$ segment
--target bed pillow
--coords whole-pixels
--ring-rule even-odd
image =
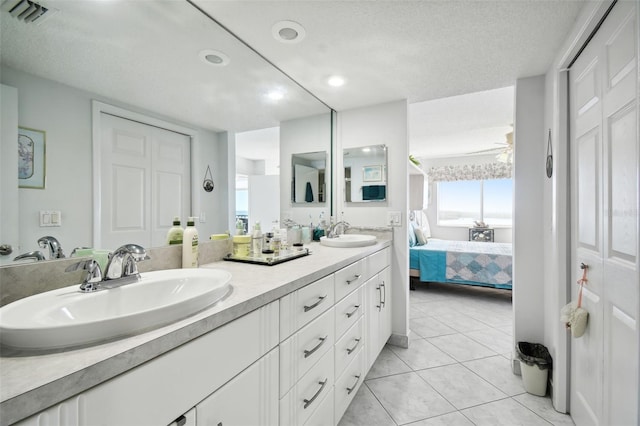
[[[417,240],[414,225],[413,223],[409,223],[408,229],[409,239],[409,247],[413,247],[417,245]]]
[[[421,225],[423,234],[425,238],[426,239],[431,238],[431,231],[428,219],[426,214],[422,210],[421,215]]]
[[[415,230],[415,234],[417,241],[417,245],[426,245],[427,243],[427,239],[424,234],[423,229],[419,227],[416,227]]]

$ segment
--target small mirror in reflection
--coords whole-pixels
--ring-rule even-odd
[[[291,200],[293,204],[326,203],[326,169],[327,155],[326,151],[317,152],[294,154],[292,156],[292,165]]]
[[[385,145],[370,146],[344,149],[343,154],[344,175],[345,183],[345,202],[365,202],[386,201],[387,148]]]

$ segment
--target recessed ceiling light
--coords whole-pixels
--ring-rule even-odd
[[[340,87],[344,85],[345,84],[345,80],[343,77],[336,75],[330,77],[327,81],[327,83],[331,86],[336,87]]]
[[[225,54],[219,51],[213,50],[203,50],[199,52],[199,58],[205,63],[209,65],[218,66],[227,66],[230,62],[230,58]]]
[[[366,153],[371,151],[371,148],[365,147],[366,148],[362,148],[362,151]]]
[[[272,100],[275,101],[277,101],[283,99],[284,95],[284,94],[282,91],[278,90],[274,90],[268,93],[267,92],[267,97]]]
[[[299,24],[295,22],[291,21],[280,21],[273,25],[272,30],[272,34],[275,39],[283,43],[297,43],[301,41],[306,36],[306,32],[303,27]]]

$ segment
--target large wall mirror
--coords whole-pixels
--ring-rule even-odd
[[[184,224],[188,216],[198,217],[197,225],[202,236],[225,231],[234,220],[233,212],[235,133],[274,128],[296,129],[295,140],[313,132],[311,151],[330,151],[330,109],[207,16],[215,16],[215,3],[203,1],[88,2],[71,0],[58,0],[52,5],[57,10],[43,19],[40,25],[19,20],[7,11],[5,1],[1,14],[1,83],[17,90],[15,126],[43,131],[46,147],[46,176],[42,189],[19,188],[19,180],[1,175],[2,207],[15,209],[15,219],[0,230],[0,244],[11,243],[15,250],[10,256],[0,256],[0,264],[21,253],[39,249],[48,255],[36,242],[41,236],[50,235],[58,239],[68,254],[75,247],[115,248],[116,243],[139,242],[151,247],[163,244],[162,235],[168,230],[175,215],[180,216]],[[190,170],[186,172],[188,200],[186,207],[177,207],[177,194],[158,185],[157,193],[163,202],[153,204],[146,192],[136,192],[139,185],[124,174],[112,179],[116,187],[129,189],[129,193],[118,205],[117,213],[126,214],[132,228],[147,226],[154,220],[154,236],[131,239],[129,235],[115,228],[107,245],[96,244],[97,222],[108,229],[114,219],[106,220],[100,209],[110,208],[109,202],[98,198],[106,182],[97,171],[104,156],[96,150],[96,140],[104,137],[102,118],[110,115],[134,121],[139,117],[150,117],[152,126],[185,136]],[[123,131],[117,144],[124,151],[145,151],[145,139]],[[41,211],[61,213],[61,226],[42,226]],[[289,200],[290,178],[287,165],[280,187],[288,189],[282,196]],[[318,123],[326,128],[327,137],[320,141],[315,135]],[[206,192],[202,183],[209,178],[214,182],[214,191]],[[160,141],[158,151],[170,158],[175,149],[164,149]],[[284,136],[292,139],[290,130],[284,130]],[[307,122],[313,122],[314,129],[306,129]]]
[[[344,191],[345,201],[353,203],[362,202],[379,202],[387,200],[387,147],[384,145],[373,145],[361,147],[345,149],[343,151],[344,182],[345,180]]]

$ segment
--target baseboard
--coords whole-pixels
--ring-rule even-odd
[[[389,344],[403,348],[409,348],[409,336],[407,335],[392,334],[389,339],[388,342]]]

